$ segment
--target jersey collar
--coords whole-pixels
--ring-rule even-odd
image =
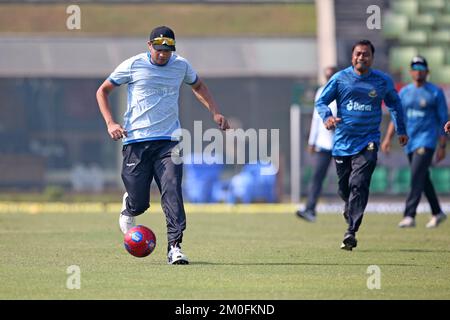
[[[166,66],[171,60],[173,55],[172,55],[166,63],[161,65],[153,63],[153,61],[152,61],[150,52],[147,52],[148,61],[153,65],[155,66],[162,67]]]
[[[352,72],[354,75],[356,77],[362,79],[360,78],[365,78],[369,76],[372,72],[372,68],[369,68],[368,72],[364,74],[361,75],[357,74],[353,66],[351,66]]]

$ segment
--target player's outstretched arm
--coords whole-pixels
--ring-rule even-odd
[[[214,100],[208,88],[204,82],[199,78],[192,86],[192,89],[194,94],[199,101],[213,114],[214,121],[218,124],[219,128],[223,130],[229,129],[230,127],[227,120],[220,112],[217,104]]]
[[[108,80],[105,80],[102,84],[98,89],[96,95],[97,100],[100,111],[105,121],[107,128],[109,134],[112,139],[116,141],[122,138],[127,136],[126,130],[119,124],[114,121],[111,110],[108,97],[111,92],[116,86]]]
[[[387,129],[386,134],[381,145],[381,151],[387,154],[390,152],[391,146],[391,140],[395,133],[395,127],[393,123],[391,122],[390,122]]]

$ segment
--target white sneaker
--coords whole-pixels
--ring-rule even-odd
[[[129,229],[133,228],[136,224],[135,219],[135,217],[123,215],[122,213],[126,208],[126,199],[128,196],[128,192],[123,195],[122,207],[119,219],[119,223],[120,229],[124,235],[125,234],[127,233]]]
[[[433,215],[429,222],[426,224],[426,228],[435,228],[441,223],[446,220],[447,216],[445,213],[442,212],[436,215]]]
[[[170,250],[168,254],[168,264],[189,264],[189,262],[187,256],[183,254],[178,244],[177,244],[173,246],[171,244],[170,249]]]
[[[128,193],[126,191],[123,196],[122,202],[121,213],[126,210],[126,198],[128,197]]]
[[[121,214],[120,213],[119,222],[120,230],[121,230],[123,234],[125,234],[132,228],[136,225],[135,222],[135,217],[128,216]]]
[[[415,219],[409,216],[407,216],[403,218],[398,225],[399,228],[408,228],[415,227],[416,225],[415,223]]]

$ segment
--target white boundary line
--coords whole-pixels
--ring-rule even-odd
[[[0,202],[0,214],[9,214],[20,213],[31,214],[54,213],[97,213],[116,214],[120,213],[121,203],[116,203],[87,202],[83,203],[45,202]],[[233,214],[293,214],[297,208],[303,209],[304,205],[297,206],[293,204],[241,204],[232,205],[228,204],[192,204],[186,203],[185,208],[187,214],[193,214],[197,213],[208,214],[226,213]],[[369,202],[365,212],[368,213],[391,214],[402,214],[404,209],[404,202],[395,202],[383,201],[381,202]],[[318,214],[340,214],[343,209],[343,202],[333,202],[331,203],[319,203],[316,208]],[[417,213],[431,213],[428,203],[421,203],[418,208]],[[162,213],[161,207],[159,203],[152,203],[149,212]],[[450,202],[442,202],[441,206],[444,212],[450,212]]]

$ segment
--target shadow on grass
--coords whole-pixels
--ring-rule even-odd
[[[385,249],[387,250],[379,249],[361,249],[357,251],[362,252],[385,252],[383,253],[390,252],[404,252],[409,253],[407,252],[414,253],[450,253],[450,250],[438,249],[418,249],[413,248],[409,249],[397,249],[393,250]]]
[[[272,262],[265,263],[261,262],[261,263],[256,262],[242,263],[213,262],[201,261],[195,262],[190,262],[190,265],[212,265],[235,266],[344,266],[342,265],[349,266],[362,266],[366,267],[369,265],[366,263],[357,264],[353,263],[316,263],[310,262],[312,263],[303,262],[296,263],[290,262],[276,262],[270,263]],[[420,266],[422,265],[413,264],[389,263],[381,264],[376,264],[379,266],[409,266],[407,267],[416,266]]]

